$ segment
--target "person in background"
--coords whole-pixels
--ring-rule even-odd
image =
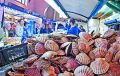
[[[79,28],[81,32],[86,32],[82,25],[81,24]]]
[[[80,30],[76,24],[74,19],[70,19],[69,21],[70,29],[68,29],[67,34],[72,34],[78,36],[80,32]]]
[[[24,20],[18,20],[18,24],[17,22],[15,32],[16,33],[16,37],[22,37],[24,29]]]
[[[26,39],[27,37],[28,39],[28,30],[27,32],[28,26],[27,28],[26,22],[24,22],[23,33],[21,41],[21,43],[24,43]]]
[[[11,26],[9,31],[8,29],[8,31],[9,35],[8,33],[9,37],[15,37],[15,29],[16,27],[14,23],[10,23],[10,27]]]

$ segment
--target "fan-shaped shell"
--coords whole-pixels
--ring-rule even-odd
[[[28,63],[32,63],[39,58],[38,57],[38,56],[34,54],[32,55],[30,55],[26,60],[25,58],[24,62],[30,64]]]
[[[106,39],[98,38],[96,39],[95,40],[95,46],[98,47],[106,48],[107,50],[108,46],[108,41]]]
[[[37,43],[35,46],[35,53],[39,55],[40,55],[46,52],[46,50],[43,43]]]
[[[92,41],[92,36],[88,33],[84,32],[80,32],[79,35],[80,39],[82,39],[89,42],[91,39]]]
[[[94,61],[90,64],[90,67],[95,74],[102,74],[107,72],[109,68],[109,64],[104,60],[100,58],[96,58],[98,59],[94,59],[96,60]]]
[[[59,49],[59,47],[57,43],[52,40],[48,40],[44,43],[46,44],[44,45],[47,50],[58,51]]]
[[[77,67],[74,72],[74,76],[94,76],[93,72],[92,71],[88,66],[83,65],[78,67]]]
[[[113,57],[113,53],[110,51],[109,50],[105,56],[105,59],[107,62],[111,62]]]
[[[36,37],[36,40],[40,42],[44,43],[48,40],[48,36],[39,36],[41,37]]]
[[[106,31],[103,36],[104,38],[108,38],[112,36],[114,33],[115,35],[115,31],[111,29],[107,31]]]
[[[113,60],[113,61],[118,62],[120,58],[120,51],[118,51],[115,56]]]
[[[35,67],[37,67],[39,69],[48,69],[50,67],[50,63],[46,60],[42,59],[38,59],[40,60],[35,61],[32,66]]]
[[[40,58],[50,59],[54,57],[56,55],[58,55],[58,53],[53,51],[48,51],[44,53]]]
[[[80,43],[78,46],[79,51],[81,52],[88,53],[91,49],[89,45],[84,43]]]
[[[78,55],[79,53],[78,47],[77,43],[73,42],[72,45],[72,52],[74,55]]]
[[[90,59],[85,53],[80,53],[76,56],[76,60],[78,60],[78,62],[82,64],[86,64],[86,65],[90,63],[91,60]]]
[[[105,57],[106,53],[107,53],[107,49],[103,48],[97,48],[92,51],[94,54],[96,58],[101,58]]]
[[[65,67],[69,70],[67,71],[72,71],[70,70],[74,71],[79,65],[76,60],[72,59],[69,59],[66,64]]]

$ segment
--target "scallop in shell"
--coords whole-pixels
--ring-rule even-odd
[[[69,59],[65,65],[65,67],[69,70],[67,71],[72,71],[70,70],[74,71],[79,65],[77,61],[73,59]]]
[[[44,43],[46,44],[44,45],[47,50],[58,51],[59,49],[59,47],[57,43],[52,40],[48,40]]]
[[[115,31],[111,29],[107,31],[106,31],[103,36],[104,38],[108,38],[115,34]]]
[[[108,62],[111,62],[113,58],[113,53],[110,51],[109,50],[105,56],[105,60]]]
[[[94,76],[93,72],[92,71],[88,66],[83,65],[78,67],[77,67],[74,72],[74,76]]]
[[[86,64],[86,65],[90,63],[91,60],[90,59],[85,53],[80,53],[76,56],[76,60],[78,60],[78,62],[82,64]]]
[[[92,36],[88,33],[84,32],[80,32],[79,35],[80,39],[82,39],[89,42],[91,39],[92,41]]]
[[[40,58],[49,59],[53,58],[55,55],[58,55],[58,53],[53,51],[48,51],[44,53]]]
[[[95,74],[102,74],[107,72],[109,68],[109,64],[104,60],[101,58],[96,58],[95,61],[91,62],[90,67]]]
[[[103,48],[97,48],[92,51],[94,54],[96,58],[104,58],[107,52],[107,49]]]

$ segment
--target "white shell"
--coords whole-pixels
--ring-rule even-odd
[[[92,71],[88,66],[83,65],[78,67],[77,67],[74,72],[74,76],[94,76],[93,72]]]
[[[43,58],[48,59],[52,58],[56,55],[58,55],[57,52],[52,51],[48,51],[44,53],[40,58]]]
[[[96,58],[95,61],[93,61],[90,65],[90,67],[95,74],[102,74],[107,72],[109,68],[109,64],[104,60],[101,58]]]
[[[85,53],[80,53],[76,56],[76,60],[78,60],[78,62],[82,64],[86,64],[86,65],[90,63],[91,60],[90,59]]]

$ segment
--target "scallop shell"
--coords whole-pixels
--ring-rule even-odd
[[[34,55],[30,55],[26,60],[25,58],[24,62],[29,64],[34,62],[34,61],[38,59],[38,55],[32,54]]]
[[[63,43],[60,47],[60,48],[64,48],[68,46],[68,45],[72,43],[70,42],[67,42]]]
[[[101,58],[105,57],[106,53],[107,53],[107,49],[103,48],[97,48],[92,51],[94,54],[96,58]]]
[[[120,51],[118,51],[115,56],[113,60],[115,62],[119,62],[120,56]]]
[[[58,74],[58,76],[73,76],[73,74],[69,72],[66,71],[63,73]]]
[[[46,44],[44,45],[47,50],[58,51],[59,49],[59,47],[57,43],[52,40],[48,40],[44,43]]]
[[[90,63],[91,60],[90,59],[85,53],[80,53],[76,56],[76,60],[78,60],[78,62],[82,64],[86,64],[86,65]]]
[[[37,67],[39,69],[48,69],[49,68],[51,64],[46,60],[42,59],[38,59],[40,60],[35,61],[32,66],[35,67]]]
[[[38,55],[40,55],[46,52],[46,50],[44,46],[44,44],[39,42],[39,44],[38,42],[35,46],[35,53]]]
[[[95,74],[102,74],[107,72],[109,68],[109,64],[104,60],[100,58],[96,58],[95,61],[91,62],[90,67]]]
[[[104,38],[108,38],[112,36],[114,33],[115,35],[115,31],[111,29],[107,31],[106,31],[103,36]]]
[[[120,65],[119,64],[111,63],[110,66],[109,71],[108,69],[109,76],[120,76]]]
[[[89,45],[85,43],[80,43],[78,46],[79,51],[81,52],[88,53],[91,49]]]
[[[69,70],[67,71],[72,71],[70,70],[74,71],[79,65],[76,60],[72,59],[69,59],[66,64],[65,67]]]
[[[58,55],[58,53],[53,51],[48,51],[44,53],[40,58],[49,59],[53,58],[55,55]]]
[[[73,42],[72,43],[72,52],[74,55],[78,55],[79,53],[78,47],[77,43]]]
[[[95,46],[98,47],[102,47],[107,49],[108,45],[108,41],[106,39],[98,38],[96,39],[95,40]]]
[[[36,40],[40,42],[44,43],[48,40],[48,36],[39,36],[41,37],[36,37]]]
[[[74,72],[74,76],[94,76],[93,72],[92,71],[88,66],[83,65],[78,67],[77,67]]]
[[[92,41],[92,36],[88,33],[84,32],[80,32],[79,35],[80,39],[82,39],[89,42],[91,39]]]
[[[113,53],[110,51],[109,50],[105,56],[105,59],[107,62],[111,62],[113,57]]]

